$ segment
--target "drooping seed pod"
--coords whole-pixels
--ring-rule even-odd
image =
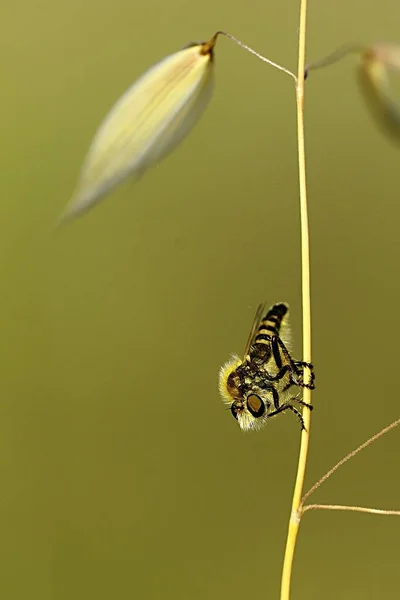
[[[91,145],[83,166],[75,193],[68,207],[62,216],[61,221],[80,215],[104,198],[109,192],[128,178],[137,178],[176,147],[191,130],[203,112],[211,97],[213,86],[213,52],[217,34],[209,42],[193,44],[167,57],[144,73],[125,93],[117,102],[106,117],[97,132]]]
[[[362,62],[358,72],[360,87],[368,107],[376,122],[388,136],[397,142],[400,142],[400,108],[392,98],[389,77],[389,70],[393,70],[400,71],[400,46],[393,44],[385,44],[374,44],[362,53]]]

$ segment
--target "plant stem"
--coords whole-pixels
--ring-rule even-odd
[[[361,54],[368,49],[363,45],[355,43],[351,43],[341,47],[322,59],[314,62],[310,64],[305,68],[305,72],[308,74],[309,71],[329,66],[341,60],[345,57],[351,54]]]
[[[359,512],[373,514],[377,515],[394,516],[400,516],[400,510],[384,509],[380,509],[367,507],[344,505],[338,505],[316,504],[310,504],[304,506],[302,512],[304,513],[308,510],[327,510]]]
[[[303,497],[301,501],[302,508],[311,495],[329,478],[340,468],[347,462],[367,447],[375,442],[396,427],[400,425],[400,417],[382,429],[352,451],[349,453],[337,463],[314,484]]]
[[[305,151],[304,128],[304,82],[307,0],[300,0],[300,9],[299,41],[298,52],[298,72],[296,86],[297,123],[300,202],[301,232],[302,303],[303,343],[303,360],[311,363],[311,320],[310,277],[309,236],[307,200]],[[299,509],[301,502],[308,452],[311,418],[311,410],[304,410],[303,415],[306,430],[302,430],[301,437],[299,457],[286,545],[281,584],[281,600],[289,600],[291,577],[294,553],[300,521]],[[311,390],[304,388],[304,401],[311,404]],[[309,375],[304,369],[305,382]]]
[[[242,48],[258,58],[262,61],[285,73],[289,75],[296,81],[296,77],[294,73],[277,63],[269,59],[262,55],[246,44],[231,34],[221,30],[216,32],[210,42],[215,44],[215,41],[218,36],[221,35],[229,39]]]

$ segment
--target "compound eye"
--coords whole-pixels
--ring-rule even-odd
[[[238,419],[238,412],[239,412],[238,408],[235,403],[233,403],[230,408],[232,414],[237,421]]]
[[[265,412],[266,408],[264,403],[260,397],[254,394],[248,396],[246,402],[248,411],[250,412],[253,417],[258,418],[262,416]]]

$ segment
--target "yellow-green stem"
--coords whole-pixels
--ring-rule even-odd
[[[309,236],[307,200],[304,128],[304,82],[307,0],[300,0],[300,14],[298,60],[298,72],[296,86],[297,124],[300,201],[301,233],[302,302],[303,342],[303,360],[311,363],[311,320],[310,277]],[[294,553],[301,516],[299,512],[301,501],[307,460],[311,420],[311,411],[307,409],[303,411],[306,430],[302,430],[297,473],[293,496],[283,567],[281,585],[281,600],[289,600],[292,569]],[[311,391],[305,388],[303,400],[307,403],[311,403]],[[309,375],[305,370],[304,376],[306,382]]]

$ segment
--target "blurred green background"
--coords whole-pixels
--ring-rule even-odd
[[[299,424],[293,416],[272,420],[262,432],[243,435],[217,395],[217,370],[232,352],[241,352],[258,302],[289,301],[297,358],[301,355],[299,221],[294,97],[292,81],[221,38],[216,49],[217,91],[203,119],[182,146],[137,184],[127,184],[82,219],[55,233],[51,228],[71,196],[84,155],[96,129],[114,101],[150,65],[193,40],[205,40],[221,27],[285,66],[296,68],[298,2],[217,2],[98,0],[24,0],[3,5],[0,25],[1,107],[1,210],[0,545],[0,594],[3,599],[170,598],[212,599],[277,598],[299,441]],[[400,328],[399,149],[384,138],[366,113],[354,77],[353,57],[308,79],[306,115],[312,262],[313,352],[317,381],[307,488],[344,454],[400,414],[396,380]],[[322,512],[307,514],[301,527],[293,577],[293,598],[394,598],[399,590],[399,519],[366,515]],[[315,60],[346,42],[399,41],[400,8],[397,0],[310,3],[307,58]],[[393,432],[346,466],[314,495],[314,501],[400,508],[398,465],[400,432]]]

